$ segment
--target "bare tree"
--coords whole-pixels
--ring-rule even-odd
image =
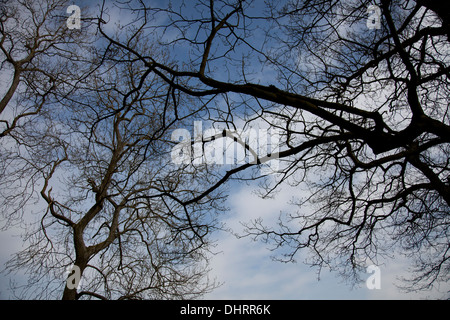
[[[78,79],[82,78],[90,65],[85,63],[82,51],[86,49],[93,37],[87,37],[87,32],[83,33],[69,30],[66,24],[66,12],[67,6],[62,1],[1,1],[0,6],[1,13],[0,26],[0,49],[3,95],[0,101],[1,127],[0,138],[11,133],[15,129],[22,126],[34,116],[45,109],[45,105],[56,91],[67,90]],[[88,31],[89,21],[85,21],[85,27]],[[74,76],[73,70],[77,70]]]
[[[61,112],[42,115],[40,124],[48,126],[28,128],[25,150],[19,157],[24,165],[16,168],[16,177],[36,177],[31,184],[35,189],[40,180],[39,194],[46,204],[45,214],[38,220],[30,247],[15,258],[9,268],[28,266],[39,275],[75,263],[88,283],[80,290],[65,287],[64,298],[94,297],[101,298],[189,297],[204,292],[210,287],[203,282],[204,270],[195,268],[205,257],[209,233],[218,226],[214,213],[222,210],[222,191],[228,180],[260,180],[264,196],[272,196],[284,183],[296,186],[304,193],[294,202],[295,210],[280,216],[279,225],[269,227],[259,220],[247,223],[246,235],[269,242],[281,251],[280,260],[294,261],[299,250],[309,250],[312,255],[308,263],[335,268],[345,277],[357,278],[359,269],[397,251],[414,259],[416,267],[409,289],[420,290],[448,280],[449,259],[448,218],[450,200],[448,84],[448,17],[429,1],[381,1],[376,8],[370,1],[267,1],[263,7],[260,2],[235,0],[178,2],[151,8],[142,1],[115,2],[116,8],[132,14],[132,20],[115,35],[107,27],[108,13],[107,2],[103,1],[98,21],[98,33],[103,47],[97,51],[101,67],[77,84],[76,90],[56,100]],[[170,158],[171,146],[170,131],[178,127],[191,128],[194,120],[207,121],[224,129],[222,138],[230,138],[228,131],[262,122],[282,132],[277,156],[282,165],[275,175],[261,175],[254,169],[274,158],[266,154],[252,154],[257,159],[245,164],[219,168],[205,164],[174,165]],[[57,193],[55,182],[64,181]],[[201,139],[202,147],[213,139]]]
[[[248,125],[256,121],[266,121],[283,132],[279,157],[284,165],[277,175],[265,179],[267,197],[284,183],[308,187],[309,192],[297,200],[298,210],[280,217],[279,226],[266,226],[259,220],[248,224],[247,234],[272,243],[283,252],[282,260],[293,261],[299,249],[309,248],[313,255],[309,263],[336,268],[346,277],[357,277],[358,270],[381,257],[397,251],[414,259],[416,266],[409,288],[413,290],[428,288],[437,282],[448,281],[449,261],[449,220],[450,190],[448,145],[450,134],[448,103],[449,90],[448,39],[448,18],[439,5],[426,1],[394,1],[382,0],[377,7],[379,15],[369,17],[371,1],[269,1],[264,9],[251,1],[198,1],[188,10],[183,2],[162,8],[148,8],[139,3],[133,9],[153,17],[163,14],[169,17],[163,23],[146,25],[151,32],[173,35],[162,45],[189,53],[174,66],[165,64],[144,52],[129,51],[180,94],[208,98],[209,119],[233,128],[238,117],[242,116]],[[229,169],[212,185],[202,191],[193,201],[200,201],[229,179],[262,162],[255,162]],[[115,46],[126,48],[126,43],[110,39]],[[378,19],[375,26],[369,19]]]
[[[186,202],[196,196],[195,184],[207,184],[215,176],[205,167],[175,166],[171,161],[171,130],[177,125],[185,126],[184,119],[204,109],[179,107],[179,99],[170,87],[126,51],[104,45],[100,41],[89,51],[80,55],[89,70],[88,74],[80,73],[75,83],[69,83],[70,90],[56,90],[52,101],[44,101],[46,93],[39,94],[48,112],[36,112],[31,125],[22,126],[19,140],[17,132],[11,135],[17,143],[3,155],[5,175],[1,182],[5,208],[13,208],[12,201],[23,210],[20,214],[16,208],[3,211],[7,225],[22,223],[28,245],[6,264],[9,271],[26,270],[30,276],[20,295],[27,298],[54,298],[62,295],[63,299],[95,298],[104,299],[173,299],[199,297],[216,285],[206,277],[210,232],[219,226],[215,217],[216,210],[221,210],[222,196],[216,194],[200,202]],[[149,52],[169,65],[169,59],[139,30],[129,28],[117,32],[128,39],[129,48]],[[22,215],[37,194],[44,202],[44,210],[35,209],[37,216]],[[58,56],[61,60],[71,62],[64,56]]]

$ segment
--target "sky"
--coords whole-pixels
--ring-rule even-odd
[[[407,275],[408,262],[398,257],[379,266],[381,284],[380,289],[368,289],[365,282],[372,274],[362,275],[362,282],[353,286],[345,282],[334,273],[322,268],[319,281],[317,270],[301,263],[306,252],[302,252],[297,257],[297,263],[283,263],[271,260],[273,254],[264,243],[254,241],[249,238],[238,238],[227,232],[215,233],[216,247],[212,250],[216,253],[210,257],[210,278],[221,284],[218,288],[206,295],[201,299],[223,300],[323,300],[346,299],[350,300],[395,299],[439,299],[443,297],[450,287],[443,288],[417,293],[407,293],[403,292],[395,286],[398,277]],[[237,233],[241,233],[243,228],[240,222],[248,222],[253,218],[262,217],[266,223],[277,218],[280,210],[287,209],[286,203],[295,190],[281,193],[277,199],[262,199],[255,194],[255,187],[243,185],[235,188],[231,191],[228,203],[230,210],[223,220],[227,226]],[[0,269],[3,269],[6,262],[11,255],[22,248],[22,241],[19,235],[21,230],[15,229],[0,232]],[[23,281],[24,277],[19,274],[10,274],[0,273],[0,299],[15,299],[9,288],[10,281]],[[61,272],[61,281],[65,281],[65,273]]]
[[[361,274],[362,281],[354,286],[345,282],[334,272],[324,269],[320,272],[320,280],[318,280],[318,270],[302,263],[306,253],[301,251],[297,257],[297,263],[283,263],[272,260],[273,252],[269,250],[266,244],[254,241],[249,238],[242,238],[238,239],[232,235],[224,233],[219,236],[216,256],[212,256],[211,265],[212,270],[211,275],[224,284],[204,298],[209,299],[257,299],[280,300],[305,300],[309,299],[320,300],[347,299],[438,299],[443,297],[450,287],[443,288],[417,293],[406,293],[400,290],[395,284],[400,284],[398,277],[407,276],[408,261],[397,257],[380,265],[380,289],[369,289],[366,285],[366,281],[373,273]],[[268,222],[277,218],[280,211],[288,208],[287,203],[296,190],[285,186],[277,199],[262,199],[255,194],[255,188],[251,186],[238,186],[230,195],[229,203],[231,207],[230,213],[223,221],[238,234],[243,228],[239,222],[247,222],[253,218],[261,217]]]
[[[267,300],[320,299],[427,299],[441,298],[450,288],[449,286],[431,291],[416,293],[404,293],[395,286],[398,277],[407,275],[408,261],[399,257],[385,262],[380,266],[380,275],[381,285],[380,289],[369,289],[364,281],[354,287],[346,283],[333,272],[323,269],[318,280],[317,270],[302,263],[305,252],[300,252],[297,257],[298,263],[284,263],[273,261],[271,257],[273,253],[269,250],[267,244],[252,241],[249,237],[238,239],[230,233],[224,232],[216,232],[212,238],[216,241],[215,254],[211,256],[210,277],[223,284],[203,298],[206,299],[263,299]],[[240,222],[248,222],[253,219],[262,218],[266,221],[275,222],[280,212],[288,209],[287,204],[289,200],[298,190],[285,186],[275,199],[262,199],[256,195],[254,186],[233,184],[229,194],[228,204],[230,211],[224,216],[222,221],[236,233],[241,233],[243,228]],[[22,249],[22,241],[19,235],[21,230],[13,228],[7,231],[0,231],[0,271],[3,267],[12,254]],[[9,289],[9,282],[15,280],[21,281],[25,278],[19,275],[0,273],[0,299],[8,299],[13,298]],[[3,73],[0,77],[0,84],[4,84],[8,76]],[[362,275],[363,280],[370,276],[369,272],[366,276]],[[64,273],[61,273],[61,281],[64,281]]]

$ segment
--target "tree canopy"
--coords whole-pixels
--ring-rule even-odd
[[[69,299],[88,297],[114,299],[194,297],[212,289],[215,284],[205,280],[212,231],[222,228],[219,215],[226,213],[226,189],[231,181],[259,181],[262,197],[274,196],[286,184],[299,189],[291,211],[280,214],[278,225],[266,225],[263,220],[247,221],[245,235],[272,244],[281,261],[294,261],[300,251],[310,253],[307,263],[338,270],[345,278],[356,280],[360,270],[384,255],[401,254],[414,260],[415,268],[405,287],[418,291],[449,280],[450,139],[449,92],[449,62],[450,18],[438,2],[389,0],[303,1],[176,1],[150,6],[144,1],[106,1],[82,9],[81,29],[72,31],[65,24],[67,3],[46,0],[2,3],[1,36],[2,71],[11,76],[1,102],[1,188],[6,227],[22,219],[32,198],[39,197],[44,206],[34,224],[25,227],[30,245],[10,262],[9,269],[30,268],[39,280],[41,275],[57,281],[54,271],[75,264],[89,281],[81,290],[65,287],[63,297]],[[236,161],[227,166],[194,159],[212,147],[219,154],[241,147],[250,161]],[[270,129],[275,141],[258,141],[259,149],[240,132],[260,127]],[[196,133],[196,121],[215,128],[208,134]],[[45,292],[57,293],[61,285],[47,285]],[[177,136],[172,133],[181,128],[194,134]],[[276,161],[280,164],[262,172],[259,168]],[[172,160],[183,151],[183,161]]]

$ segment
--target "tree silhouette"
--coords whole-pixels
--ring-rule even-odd
[[[265,10],[257,10],[255,2],[233,1],[213,1],[209,3],[198,2],[195,12],[171,8],[146,9],[154,15],[163,12],[170,17],[168,23],[148,26],[155,32],[177,31],[179,36],[172,38],[168,45],[190,47],[190,55],[185,67],[180,63],[174,66],[165,65],[141,52],[132,53],[181,94],[208,98],[212,119],[229,127],[236,127],[235,119],[240,113],[248,126],[257,121],[264,121],[283,131],[279,158],[285,166],[274,177],[266,178],[266,191],[268,196],[284,183],[308,187],[309,192],[297,200],[298,210],[280,218],[279,227],[263,225],[259,220],[248,224],[247,234],[268,241],[283,249],[283,260],[292,261],[299,249],[308,248],[313,252],[312,265],[337,267],[344,276],[357,276],[357,272],[369,262],[397,250],[415,259],[416,269],[409,288],[415,290],[430,287],[437,281],[448,281],[448,216],[450,200],[448,143],[450,135],[448,108],[448,18],[439,5],[426,1],[380,1],[380,29],[367,30],[367,8],[373,4],[369,1],[302,1],[268,2]],[[252,166],[247,164],[230,169],[216,182],[193,200],[200,200],[232,177]],[[211,104],[212,99],[223,102],[221,108]],[[122,42],[110,39],[111,43],[126,48]],[[249,109],[255,116],[246,118]]]
[[[206,278],[210,232],[219,226],[215,218],[215,209],[220,210],[221,195],[217,195],[198,203],[184,204],[185,200],[195,196],[196,191],[189,189],[199,183],[207,184],[214,175],[205,168],[191,169],[172,165],[170,156],[171,132],[175,125],[182,126],[187,113],[191,116],[199,110],[179,110],[171,88],[143,66],[126,51],[105,46],[95,34],[95,29],[84,25],[83,32],[90,42],[82,45],[68,57],[43,49],[44,53],[70,64],[65,67],[75,67],[80,60],[85,68],[72,70],[77,77],[73,78],[57,75],[62,79],[57,88],[48,93],[34,92],[42,102],[29,120],[14,127],[3,138],[2,159],[4,164],[1,182],[6,226],[21,223],[27,246],[6,264],[9,271],[25,270],[31,275],[19,294],[22,298],[61,298],[70,300],[82,298],[115,299],[175,299],[198,297],[216,286]],[[17,10],[29,9],[30,19],[39,20],[41,13],[45,16],[58,15],[65,6],[47,7],[47,1],[22,3],[17,1]],[[130,48],[148,51],[169,63],[168,59],[142,35],[133,40],[137,33],[124,32]],[[18,104],[34,103],[33,96],[17,89]],[[29,215],[30,204],[40,198],[40,207],[35,208],[36,215]],[[58,46],[57,42],[49,39],[49,47]],[[64,23],[64,18],[53,22]]]
[[[39,194],[46,204],[46,210],[36,226],[35,242],[12,262],[11,269],[26,265],[42,271],[75,263],[90,283],[82,291],[65,287],[64,298],[94,297],[105,298],[187,297],[207,291],[210,287],[202,281],[205,271],[194,268],[206,260],[209,233],[219,226],[215,213],[222,211],[223,190],[229,180],[260,180],[263,196],[273,196],[285,183],[301,190],[291,212],[282,214],[277,225],[266,225],[260,220],[247,222],[246,235],[268,242],[280,251],[279,260],[293,261],[301,249],[311,253],[308,263],[335,268],[345,277],[357,279],[359,270],[393,253],[403,254],[415,260],[415,270],[405,284],[410,290],[420,290],[448,280],[450,183],[449,174],[449,19],[441,5],[430,1],[314,1],[249,1],[237,0],[178,2],[155,7],[133,0],[116,2],[111,6],[103,1],[96,21],[96,45],[85,59],[91,71],[68,92],[56,94],[51,113],[39,113],[38,126],[24,127],[17,147],[27,153],[9,152],[9,163],[14,164],[8,190],[12,189],[11,179],[29,178],[28,189],[40,182]],[[221,138],[238,142],[254,158],[249,163],[220,167],[206,163],[174,164],[169,155],[175,143],[170,134],[176,128],[191,128],[194,121],[210,122],[221,134],[200,138],[202,148]],[[280,135],[277,154],[257,153],[229,132],[262,124],[277,129]],[[111,7],[129,14],[129,21],[111,31]],[[256,169],[275,158],[281,163],[276,173],[262,174]],[[368,29],[369,6],[379,8],[378,26]],[[58,178],[65,180],[57,195],[51,186]],[[195,141],[183,141],[190,145],[195,149]],[[47,262],[36,266],[37,258]]]

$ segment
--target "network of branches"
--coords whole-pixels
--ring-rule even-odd
[[[410,277],[403,282],[408,290],[423,290],[449,281],[450,144],[449,84],[450,70],[450,17],[442,3],[436,1],[364,0],[328,1],[304,0],[266,1],[220,0],[175,1],[149,6],[144,0],[107,1],[81,8],[81,29],[69,29],[66,24],[68,2],[48,0],[1,1],[0,42],[2,97],[0,103],[0,188],[3,228],[18,226],[23,229],[28,246],[7,264],[8,271],[27,270],[30,279],[20,292],[23,296],[114,299],[191,298],[211,291],[217,284],[207,278],[213,231],[223,228],[220,216],[226,212],[227,185],[231,181],[258,181],[262,197],[271,197],[286,186],[298,188],[297,198],[292,201],[292,210],[281,214],[277,225],[267,225],[261,219],[246,222],[245,235],[269,243],[282,261],[294,261],[301,252],[308,252],[306,263],[337,270],[346,278],[357,281],[360,270],[384,257],[400,253],[415,262]],[[176,128],[193,129],[194,121],[201,121],[225,132],[262,125],[280,131],[277,155],[278,171],[263,175],[258,168],[273,157],[251,151],[253,161],[221,167],[207,162],[175,164],[170,156],[175,144],[171,135]],[[60,272],[74,264],[80,268],[84,281],[80,289],[67,287]],[[369,28],[369,6],[379,8],[377,28]],[[220,134],[213,139],[201,139],[203,147],[217,139],[229,139],[234,135]]]

